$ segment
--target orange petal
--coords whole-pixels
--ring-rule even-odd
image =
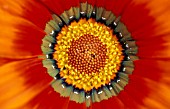
[[[169,6],[170,6],[170,2],[166,0],[161,1],[161,2],[158,0],[153,0],[152,2],[146,3],[148,4],[144,7],[148,10],[149,10],[148,17],[143,17],[141,16],[146,16],[144,15],[140,16],[142,17],[141,24],[143,21],[143,26],[139,26],[137,30],[132,32],[132,37],[136,38],[137,42],[137,44],[139,47],[139,54],[138,52],[139,57],[144,58],[151,58],[168,59],[170,56],[170,52],[169,54],[170,48],[170,40],[169,36],[170,32],[170,27],[169,29],[170,21],[167,19],[170,19],[170,14],[169,16],[170,11]],[[160,7],[155,6],[158,2],[159,6]],[[148,22],[149,18],[151,20]],[[133,24],[136,25],[137,28],[136,22],[135,24]]]
[[[0,0],[0,14],[4,16],[0,16],[0,29],[4,31],[0,31],[0,44],[1,46],[0,57],[11,58],[20,58],[18,59],[25,58],[29,58],[33,56],[41,55],[42,53],[40,46],[41,46],[42,40],[41,42],[42,39],[45,35],[44,29],[47,21],[51,20],[51,15],[46,8],[37,2],[36,1],[22,0],[21,1],[13,0],[14,1],[6,0],[7,1]]]
[[[13,59],[8,59],[8,58],[0,58],[0,66],[4,65],[5,64],[9,63],[9,62],[14,61]],[[16,61],[16,60],[15,61]]]
[[[73,6],[74,7],[79,6],[79,0],[74,0],[74,2],[69,0],[63,0],[65,1],[61,0],[38,0],[40,1],[49,8],[49,10],[53,11],[55,14],[59,15],[63,13],[64,11],[69,9]]]
[[[2,10],[7,13],[9,13],[14,16],[16,16],[23,17],[23,18],[28,20],[35,24],[37,26],[43,29],[45,28],[46,22],[50,20],[52,18],[50,12],[42,5],[34,0],[30,1],[31,0],[19,0],[21,1],[15,0],[7,0],[3,1],[5,0],[0,0],[0,2],[1,10]],[[17,22],[21,22],[18,20],[14,21]],[[0,16],[4,18],[6,17]]]
[[[105,6],[104,7],[108,10],[113,12],[115,16],[116,14],[117,17],[122,15],[122,14],[126,9],[126,7],[130,4],[132,0],[109,0],[105,1]]]
[[[160,81],[162,78],[163,77],[167,75],[167,76],[170,76],[166,74],[168,74],[168,70],[169,72],[170,70],[167,69],[169,64],[170,64],[170,62],[162,60],[142,59],[135,62],[135,69],[133,73],[133,75],[138,75],[138,76],[150,79],[154,81]]]
[[[35,58],[36,59],[31,59],[25,60],[15,61],[4,65],[0,67],[1,74],[0,75],[0,96],[0,101],[1,109],[19,109],[32,99],[34,97],[48,86],[51,80],[51,79],[46,72],[45,74],[45,69],[42,67],[41,60],[39,60]]]
[[[31,108],[32,109],[57,109],[55,108],[60,109],[67,109],[68,107],[69,102],[69,98],[59,96],[61,95],[57,93],[56,93],[52,87],[50,86],[48,87],[36,96],[26,104],[26,106],[30,106]],[[24,109],[24,106],[23,107]]]
[[[87,109],[86,106],[86,104],[84,103],[80,104],[73,101],[70,101],[68,105],[68,108],[66,109]]]
[[[117,109],[121,109],[125,108],[125,106],[123,102],[117,97],[113,97],[107,100],[103,100],[101,103],[102,105],[102,109],[104,108],[105,109],[111,109],[109,108],[113,107]],[[95,109],[95,108],[94,107],[94,109]]]
[[[165,109],[169,109],[170,105],[170,100],[169,102],[170,98],[170,94],[169,93],[170,89],[169,85],[163,84],[158,82],[150,81],[152,80],[147,80],[148,84],[147,83],[148,87],[152,88],[150,90],[155,93],[150,93],[147,98],[146,98],[143,100],[145,105],[149,108],[153,108],[154,109],[154,108]]]
[[[169,90],[170,90],[169,86],[163,83],[158,81],[154,81],[150,79],[138,76],[133,76],[132,78],[131,76],[131,81],[128,86],[127,86],[125,90],[128,94],[128,95],[132,97],[135,102],[147,109],[147,108],[154,109],[158,108],[159,109],[169,109],[170,105],[169,96]]]
[[[170,63],[170,62],[162,60],[153,60],[145,59],[147,60],[142,59],[135,62],[135,69],[133,73],[130,77],[130,79],[129,84],[125,87],[125,91],[136,103],[134,104],[137,104],[142,107],[138,108],[148,108],[152,109],[156,108],[165,109],[169,109],[170,105],[169,96],[169,90],[170,90],[169,86],[170,80],[170,76],[169,74],[170,70],[168,67]]]
[[[42,53],[41,49],[40,47],[42,42],[41,40],[44,36],[46,34],[42,30],[32,23],[27,20],[23,19],[24,18],[14,16],[2,10],[0,10],[0,14],[4,16],[0,16],[0,25],[1,23],[0,29],[4,31],[1,31],[0,34],[0,53],[0,57],[13,58],[20,58],[18,59],[24,58],[28,58],[34,56],[41,55]],[[4,48],[5,46],[5,50]]]
[[[126,25],[129,30],[132,34],[132,38],[133,37],[137,40],[148,40],[152,41],[151,39],[155,38],[159,39],[160,38],[165,39],[167,38],[170,39],[166,36],[168,35],[170,31],[169,26],[170,23],[168,19],[170,18],[169,11],[170,13],[169,5],[170,7],[170,2],[167,0],[163,0],[161,1],[157,0],[153,0],[148,2],[148,0],[132,0],[130,4],[126,7],[125,11],[122,13],[121,18],[123,19],[121,19]],[[159,8],[158,6],[159,3]]]
[[[167,40],[164,40],[163,37],[159,37],[161,38],[150,39],[152,40],[147,39],[149,40],[145,40],[137,41],[136,44],[138,45],[139,49],[138,48],[138,53],[137,55],[142,59],[166,59],[170,58],[170,45],[168,37]]]

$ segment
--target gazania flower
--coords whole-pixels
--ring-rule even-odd
[[[167,0],[151,0],[153,1],[144,0],[71,0],[0,0],[0,73],[0,108],[3,109],[109,109],[113,108],[118,109],[170,109],[170,86],[170,67],[170,40],[169,36],[170,32],[170,8],[169,10],[170,2]]]

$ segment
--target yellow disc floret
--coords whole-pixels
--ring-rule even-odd
[[[57,43],[55,47],[55,53],[53,54],[54,58],[57,62],[58,67],[61,69],[60,76],[64,78],[67,83],[72,85],[76,87],[77,88],[85,90],[86,92],[92,90],[90,89],[96,88],[96,89],[102,86],[103,85],[109,84],[110,81],[114,79],[121,65],[121,61],[123,60],[122,49],[121,45],[116,37],[113,33],[113,30],[110,28],[101,23],[96,22],[93,18],[88,20],[84,19],[80,19],[78,22],[74,21],[68,26],[64,26],[59,34],[58,33],[57,39]]]

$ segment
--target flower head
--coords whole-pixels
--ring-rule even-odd
[[[170,55],[169,54],[170,47],[169,32],[169,23],[170,2],[167,0],[154,0],[150,1],[144,0],[122,0],[118,1],[114,0],[77,0],[73,1],[67,0],[23,0],[19,1],[15,0],[12,1],[8,0],[4,1],[0,0],[0,48],[1,46],[0,55],[0,104],[2,109],[91,109],[108,109],[112,108],[121,109],[127,108],[132,109],[141,109],[145,108],[154,109],[167,109],[170,107],[169,102],[170,98],[169,93],[170,89],[169,84],[169,73],[170,69],[168,68]]]

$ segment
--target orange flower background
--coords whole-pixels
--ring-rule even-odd
[[[129,76],[130,79],[128,85],[120,92],[118,96],[115,96],[107,100],[104,100],[98,103],[94,103],[89,107],[87,108],[84,103],[80,104],[69,100],[69,98],[60,97],[60,94],[54,91],[50,84],[53,78],[48,75],[46,68],[43,67],[42,63],[42,59],[38,58],[43,55],[41,48],[42,40],[46,34],[44,31],[46,23],[52,18],[51,13],[59,15],[72,7],[79,7],[79,3],[86,2],[86,0],[73,0],[75,1],[67,0],[0,0],[0,109],[109,109],[113,108],[118,109],[170,109],[170,67],[169,69],[170,61],[170,37],[169,39],[170,31],[170,0],[118,0],[87,0],[88,3],[99,7],[103,7],[108,10],[111,10],[117,17],[121,15],[121,20],[127,27],[138,47],[138,54],[139,60],[134,62],[135,68],[132,75]]]

